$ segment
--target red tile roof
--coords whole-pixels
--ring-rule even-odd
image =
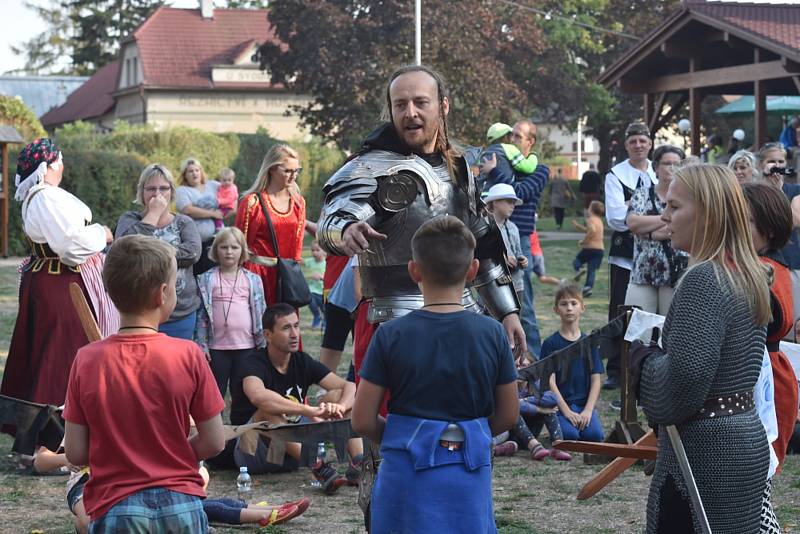
[[[705,2],[691,1],[686,3],[690,11],[742,29],[756,37],[770,41],[781,47],[784,47],[797,53],[800,49],[800,3],[769,4],[719,2]]]
[[[111,95],[115,92],[119,70],[119,62],[113,62],[101,68],[91,77],[68,96],[66,102],[60,106],[50,110],[39,119],[45,127],[59,125],[73,121],[100,117],[113,109],[116,102]]]
[[[233,64],[252,42],[262,43],[268,40],[276,41],[276,37],[267,20],[267,10],[214,9],[213,18],[204,20],[199,9],[185,9],[160,7],[126,41],[135,40],[139,50],[139,64],[143,67],[144,86],[187,88],[211,88],[215,86],[211,79],[212,66]],[[256,87],[264,89],[263,84]]]

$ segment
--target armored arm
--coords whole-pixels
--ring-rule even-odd
[[[504,257],[505,246],[499,228],[493,220],[485,216],[473,216],[469,222],[469,226],[476,239],[475,258],[479,260],[480,265],[477,275],[470,285],[475,288],[488,311],[494,317],[499,320],[512,313],[519,313],[521,308]]]
[[[329,253],[337,255],[347,255],[343,250],[342,245],[344,232],[347,226],[356,222],[366,222],[373,226],[376,213],[369,200],[377,188],[377,180],[371,176],[358,176],[356,159],[344,165],[337,173],[332,176],[323,188],[324,203],[317,230],[317,238],[322,248]]]

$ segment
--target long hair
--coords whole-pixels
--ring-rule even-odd
[[[449,140],[446,117],[444,111],[444,99],[449,97],[449,91],[443,76],[432,68],[422,65],[406,65],[395,70],[392,74],[386,86],[385,95],[385,107],[382,115],[383,119],[393,123],[392,109],[390,93],[390,88],[393,81],[402,75],[414,72],[422,72],[430,76],[436,82],[437,90],[437,98],[439,106],[439,123],[436,138],[435,151],[440,152],[443,156],[448,167],[452,174],[454,167],[455,152]]]
[[[748,205],[733,172],[727,167],[703,164],[680,168],[672,180],[681,183],[687,188],[695,203],[696,212],[694,229],[692,237],[692,257],[695,265],[708,260],[715,265],[717,274],[723,273],[735,290],[746,297],[757,325],[766,325],[771,317],[769,292],[770,270],[760,262],[750,234]]]
[[[266,190],[270,182],[270,172],[272,168],[280,164],[287,159],[291,158],[299,160],[299,154],[287,144],[277,144],[270,148],[264,157],[259,171],[250,188],[242,194],[243,198],[253,193],[259,193]]]

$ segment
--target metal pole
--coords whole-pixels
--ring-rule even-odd
[[[421,59],[421,0],[415,0],[415,63],[420,66],[422,62]]]
[[[577,122],[577,164],[576,169],[577,179],[581,179],[581,171],[582,149],[582,118],[579,118]]]

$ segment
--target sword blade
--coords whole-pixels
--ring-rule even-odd
[[[675,425],[667,425],[666,430],[677,460],[687,486],[692,504],[699,519],[703,534],[712,534],[700,495],[679,433]]]

